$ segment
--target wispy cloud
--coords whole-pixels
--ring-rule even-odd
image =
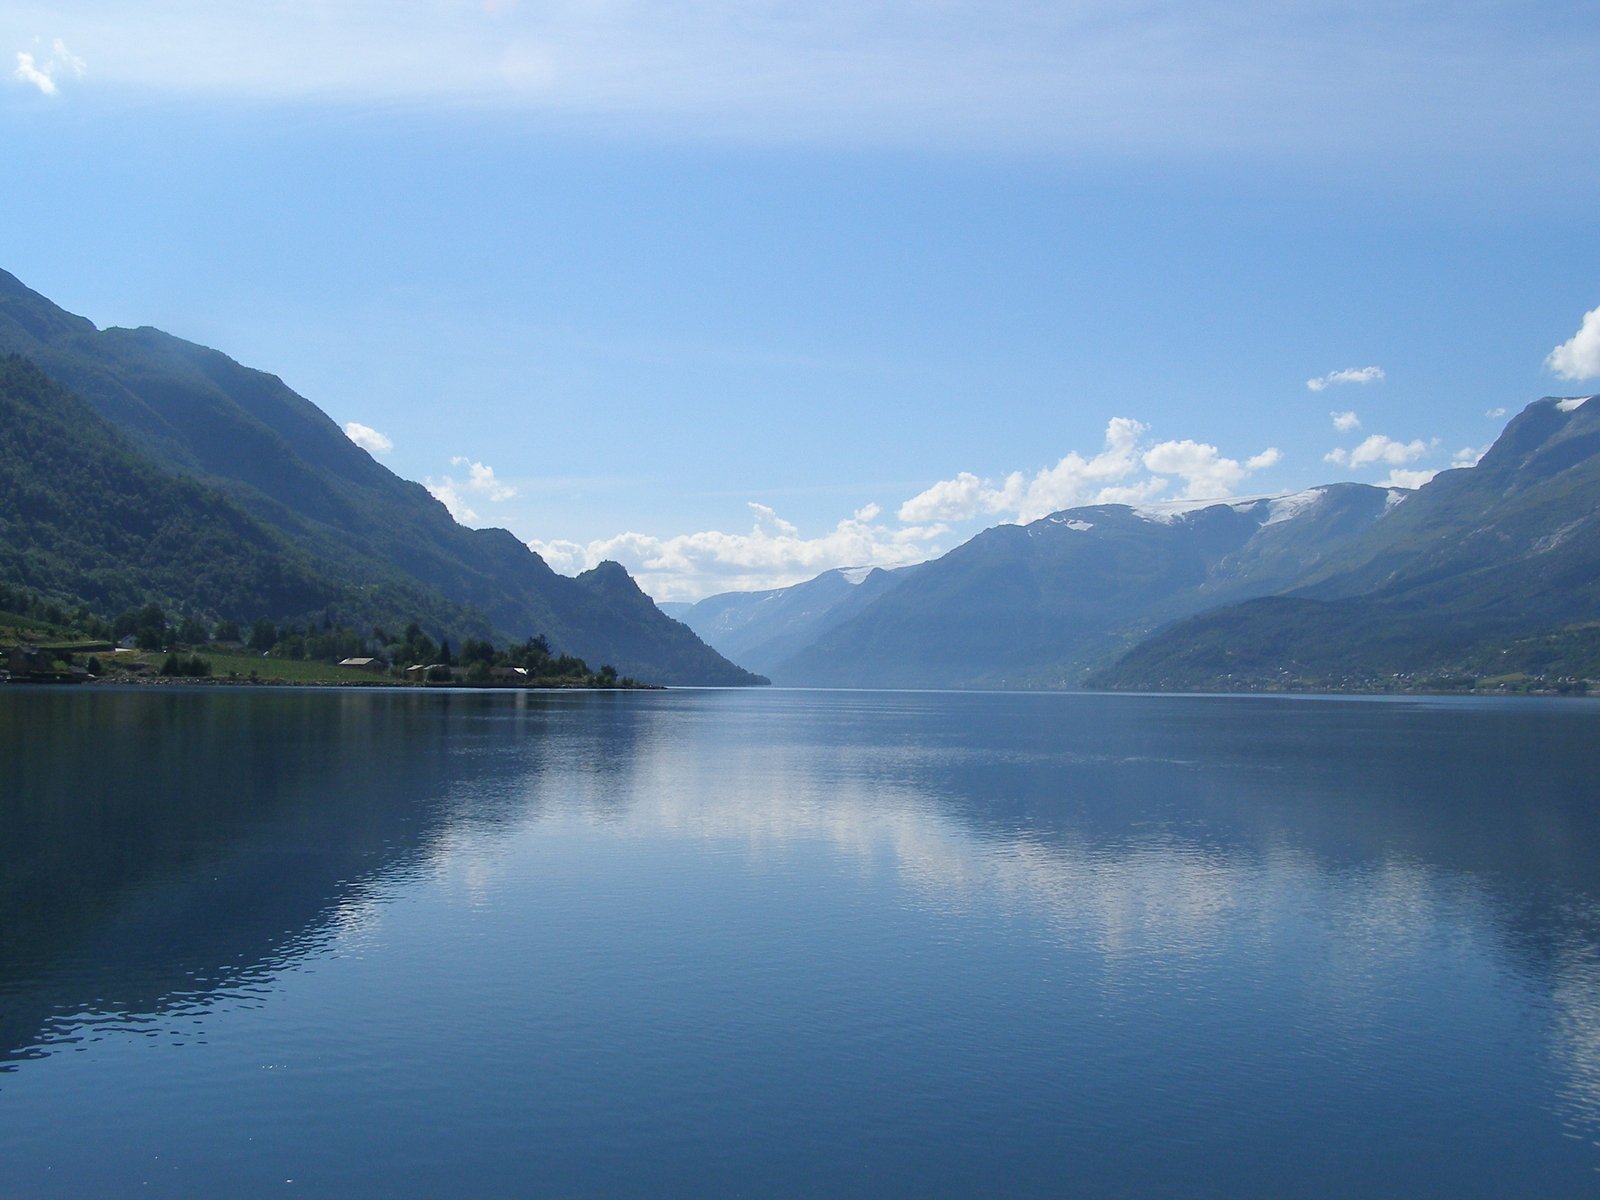
[[[1356,413],[1352,411],[1335,411],[1330,413],[1333,426],[1336,431],[1343,432],[1352,431],[1361,427],[1361,423]]]
[[[1499,419],[1506,416],[1508,410],[1502,406],[1498,406],[1485,411],[1485,417],[1491,419]]]
[[[346,423],[344,427],[345,434],[352,442],[373,454],[386,454],[393,450],[394,445],[391,439],[375,429],[359,422],[352,421]]]
[[[1369,366],[1364,368],[1349,368],[1333,371],[1323,376],[1306,380],[1306,387],[1313,392],[1321,392],[1331,386],[1350,384],[1365,384],[1382,381],[1387,377],[1384,368],[1377,366]]]
[[[31,51],[18,51],[15,56],[16,66],[12,76],[15,80],[33,86],[45,95],[54,96],[59,93],[57,78],[66,74],[80,79],[87,69],[84,61],[68,50],[62,39],[55,38],[48,52],[38,55]]]
[[[1271,151],[1298,157],[1355,149],[1401,163],[1420,152],[1481,157],[1494,149],[1580,163],[1582,139],[1570,137],[1567,98],[1548,79],[1581,76],[1593,62],[1600,36],[1581,22],[1515,22],[1496,5],[1407,5],[1355,0],[1337,5],[1268,5],[1256,0],[1219,0],[1201,7],[1177,1],[1018,0],[998,5],[977,0],[858,0],[851,4],[750,4],[741,0],[608,0],[604,3],[449,2],[407,6],[403,21],[384,0],[281,0],[269,5],[221,5],[202,0],[86,0],[67,6],[16,0],[0,30],[51,22],[95,58],[97,74],[117,84],[163,91],[295,99],[438,100],[697,127],[753,136],[1028,144],[1109,151]]]
[[[1545,360],[1545,366],[1559,377],[1569,380],[1579,380],[1600,377],[1600,306],[1584,314],[1580,328],[1570,339],[1553,349]]]

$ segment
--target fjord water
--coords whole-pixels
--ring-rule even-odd
[[[1397,700],[747,691],[583,694],[205,689],[10,690],[0,691],[0,1196],[553,1195],[1593,1196],[1600,1186],[1600,710],[1589,701]]]

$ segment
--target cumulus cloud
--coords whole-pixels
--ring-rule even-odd
[[[1331,386],[1347,384],[1364,384],[1383,381],[1386,377],[1385,371],[1380,366],[1370,366],[1363,368],[1348,368],[1331,372],[1323,376],[1306,380],[1306,387],[1314,392],[1320,392]]]
[[[515,488],[504,484],[496,478],[493,468],[480,462],[473,461],[461,456],[451,458],[451,465],[459,467],[467,467],[468,477],[464,485],[476,492],[484,494],[492,501],[503,501],[514,497],[517,493]]]
[[[344,431],[347,437],[357,445],[373,454],[386,454],[393,450],[393,443],[391,439],[373,428],[361,423],[352,421],[345,424]]]
[[[513,498],[517,493],[516,489],[505,484],[497,478],[492,467],[463,456],[455,456],[449,461],[453,467],[466,467],[467,478],[461,479],[448,475],[438,479],[430,478],[424,481],[425,488],[443,504],[458,523],[469,524],[478,521],[479,515],[471,506],[471,495],[497,502]]]
[[[1380,434],[1373,434],[1352,450],[1337,448],[1325,455],[1325,461],[1357,469],[1376,464],[1399,466],[1417,459],[1428,453],[1433,444],[1418,439],[1408,442],[1402,442]]]
[[[1451,467],[1456,468],[1465,468],[1474,466],[1479,462],[1490,447],[1490,443],[1478,448],[1465,447],[1457,451],[1452,460]]]
[[[875,521],[879,508],[871,503],[820,536],[809,537],[767,505],[750,502],[754,521],[749,532],[735,533],[712,530],[667,537],[631,532],[585,543],[562,540],[528,542],[556,571],[579,572],[608,559],[623,563],[649,594],[660,600],[693,600],[725,590],[754,590],[792,585],[839,566],[901,566],[920,562],[940,552],[938,540],[950,530],[944,525],[914,525],[896,529]]]
[[[1281,456],[1277,449],[1270,448],[1242,463],[1224,456],[1212,445],[1185,440],[1163,442],[1147,451],[1142,458],[1143,466],[1157,474],[1178,476],[1184,482],[1183,499],[1223,498],[1231,495],[1240,483],[1254,471],[1265,469],[1277,463]]]
[[[447,477],[441,480],[428,479],[424,485],[431,495],[441,503],[457,523],[465,525],[478,520],[478,515],[467,503],[455,481]]]
[[[963,520],[1000,511],[1007,503],[1007,489],[997,488],[970,472],[961,472],[956,477],[936,483],[902,504],[897,513],[899,519],[904,522]]]
[[[1182,482],[1184,498],[1226,498],[1248,475],[1276,464],[1282,456],[1272,447],[1242,462],[1223,456],[1215,446],[1190,440],[1142,444],[1149,427],[1132,418],[1116,417],[1108,423],[1102,450],[1088,457],[1073,451],[1029,478],[1019,470],[996,482],[965,471],[934,484],[901,505],[897,515],[902,522],[959,521],[982,516],[1005,515],[1019,522],[1028,522],[1065,508],[1091,504],[1123,503],[1136,504],[1164,494],[1175,476]]]
[[[35,87],[43,94],[53,96],[59,93],[57,77],[68,74],[81,79],[87,67],[83,60],[70,52],[61,38],[53,39],[49,53],[39,56],[27,51],[18,51],[15,56],[16,66],[12,77],[18,81]]]
[[[1361,428],[1361,423],[1356,413],[1352,411],[1335,411],[1329,413],[1335,430],[1342,432],[1347,432]]]
[[[1418,469],[1401,469],[1397,468],[1390,471],[1389,475],[1376,486],[1380,487],[1414,489],[1423,486],[1438,474],[1438,470]]]
[[[1578,380],[1600,377],[1600,306],[1585,313],[1580,328],[1574,336],[1552,350],[1545,360],[1545,366],[1560,378],[1571,380]]]

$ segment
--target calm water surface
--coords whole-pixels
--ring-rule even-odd
[[[758,691],[580,694],[0,688],[0,1196],[886,1195],[1594,1197],[1600,1189],[1600,705],[1583,701],[1419,701]]]

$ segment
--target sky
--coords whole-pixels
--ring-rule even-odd
[[[617,559],[660,601],[794,583],[833,567],[923,561],[988,527],[1077,505],[1285,493],[1341,479],[1405,487],[1478,456],[1516,412],[1538,397],[1600,391],[1600,102],[1600,13],[1590,0],[1531,2],[1033,0],[656,0],[262,0],[247,6],[185,0],[10,2],[0,12],[0,132],[10,169],[0,196],[0,268],[96,325],[153,325],[283,377],[395,473],[425,483],[465,525],[507,527],[566,573]]]

